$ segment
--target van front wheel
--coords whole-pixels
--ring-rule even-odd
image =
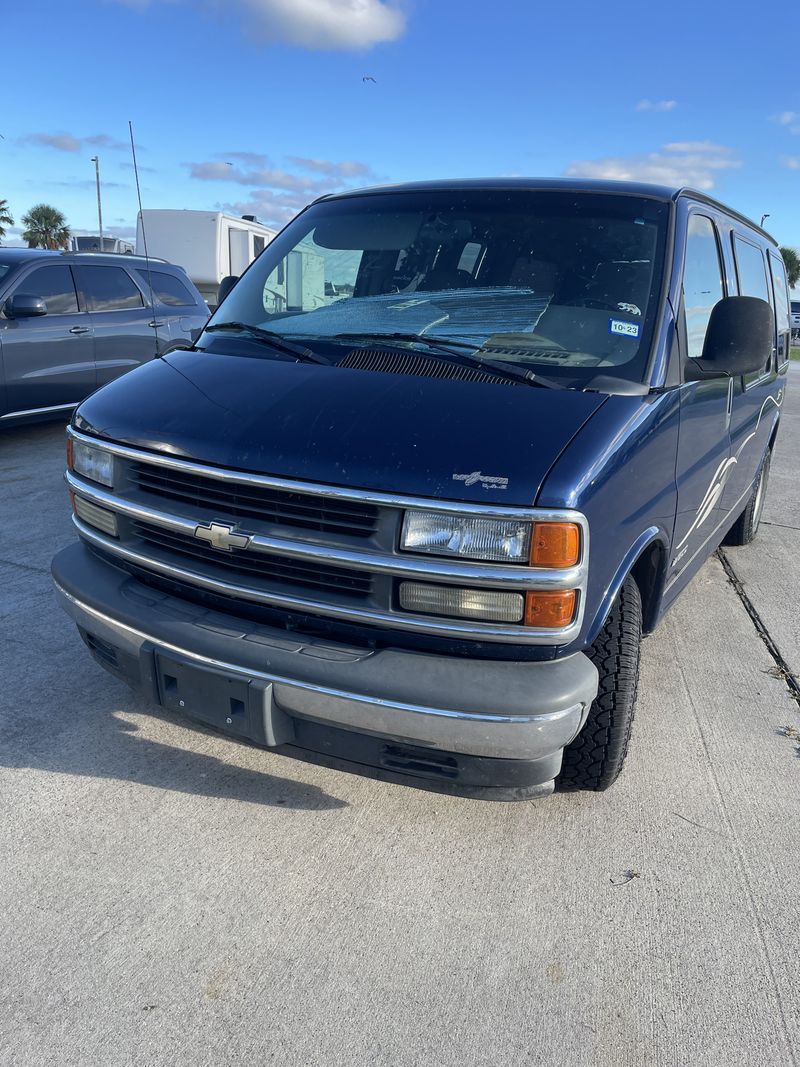
[[[601,791],[609,788],[620,774],[626,757],[632,730],[638,683],[642,619],[641,597],[635,579],[628,575],[599,635],[587,654],[599,671],[599,688],[584,727],[570,745],[565,748],[561,772],[555,786],[562,791],[590,790]]]

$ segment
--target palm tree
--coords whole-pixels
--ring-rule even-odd
[[[10,210],[6,199],[0,199],[0,242],[2,242],[2,238],[6,236],[6,227],[14,224],[14,220],[10,213]]]
[[[794,249],[781,246],[780,251],[785,264],[788,281],[790,288],[795,288],[800,280],[800,257]]]
[[[38,204],[33,207],[23,216],[21,221],[26,227],[22,235],[29,248],[63,249],[68,247],[70,233],[65,216],[58,209],[46,204]]]

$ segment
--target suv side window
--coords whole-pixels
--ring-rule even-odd
[[[164,305],[173,306],[196,306],[196,300],[182,282],[174,276],[165,272],[153,271],[149,272],[145,269],[136,269],[148,292],[151,284],[154,297]]]
[[[39,297],[44,300],[48,314],[77,314],[79,310],[76,292],[71,271],[67,265],[60,264],[40,267],[19,282],[14,293]]]
[[[708,324],[713,307],[724,296],[723,281],[716,230],[713,221],[708,217],[694,213],[689,216],[683,285],[688,357],[694,359],[701,358]]]
[[[770,252],[768,258],[774,293],[777,337],[777,354],[779,366],[788,361],[791,328],[790,319],[790,305],[785,268],[782,258]]]
[[[761,248],[733,234],[734,255],[740,295],[757,297],[766,301],[771,304],[764,258]],[[744,381],[748,383],[756,380],[770,368],[771,356],[762,370],[744,376]]]
[[[97,312],[143,308],[144,302],[140,291],[126,271],[119,267],[98,265],[86,266],[77,267],[79,283],[89,311]]]

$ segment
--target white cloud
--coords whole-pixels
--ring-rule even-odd
[[[668,100],[652,101],[646,98],[639,101],[636,106],[636,111],[645,112],[643,111],[664,112],[672,111],[677,105],[677,101],[673,100]]]
[[[20,138],[20,143],[52,148],[62,152],[75,153],[87,148],[107,148],[113,150],[122,150],[129,146],[126,142],[117,140],[104,133],[97,134],[85,137],[78,137],[65,132],[50,133],[36,132]]]
[[[228,161],[234,159],[252,167],[266,167],[268,164],[268,157],[263,154],[250,151],[231,151],[218,154],[221,159]]]
[[[250,169],[238,167],[227,158],[223,161],[190,162],[186,164],[191,178],[206,181],[226,181],[254,187],[261,186],[308,193],[315,195],[341,185],[352,179],[371,175],[371,169],[366,163],[351,160],[339,162],[301,157],[287,157],[295,171],[272,166],[267,156],[250,152],[228,152],[227,156],[253,164]]]
[[[315,195],[320,191],[330,190],[331,182],[327,180],[323,181],[283,170],[279,168],[266,168],[255,170],[242,170],[228,163],[212,161],[188,164],[190,177],[198,180],[209,181],[227,181],[252,187],[262,186],[293,191],[304,191]]]
[[[397,8],[381,0],[239,0],[249,15],[247,20],[261,38],[267,41],[282,41],[312,49],[365,49],[382,42],[394,40],[401,36],[405,28],[405,18]]]
[[[373,175],[367,163],[352,160],[340,162],[302,157],[288,157],[289,169],[273,166],[267,156],[258,153],[243,151],[231,151],[221,160],[187,163],[190,177],[202,181],[228,182],[249,187],[248,200],[221,203],[218,208],[238,214],[253,214],[268,225],[282,226],[310,202],[324,193],[336,191],[352,185],[355,179]],[[251,166],[241,168],[235,164],[236,159]]]
[[[578,161],[572,162],[566,171],[567,176],[648,182],[673,186],[689,185],[706,191],[714,187],[716,172],[737,168],[742,165],[731,148],[708,141],[695,142],[676,142],[664,145],[660,151],[643,154]]]
[[[800,157],[796,156],[788,156],[790,157],[785,157],[781,160],[782,166],[791,170],[800,170]]]
[[[77,153],[81,148],[81,141],[70,134],[64,133],[57,133],[53,134],[43,133],[34,133],[22,139],[24,142],[52,148],[65,152]]]
[[[288,160],[301,169],[331,176],[351,177],[366,176],[371,172],[367,164],[351,160],[339,162],[333,162],[325,160],[302,157],[290,156]]]
[[[770,117],[771,121],[783,127],[788,128],[788,132],[795,135],[800,134],[800,112],[786,110]]]
[[[277,193],[264,189],[252,191],[247,200],[221,203],[217,205],[218,209],[237,215],[253,214],[261,223],[276,228],[281,228],[309,203],[311,197],[285,193]]]
[[[220,11],[226,16],[231,9],[237,9],[243,19],[246,31],[264,43],[284,43],[314,50],[356,50],[367,49],[377,44],[398,39],[405,31],[406,19],[398,4],[399,0],[226,0],[184,0],[201,8]],[[156,0],[116,0],[142,13]]]

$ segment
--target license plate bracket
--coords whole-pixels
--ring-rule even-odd
[[[247,737],[252,736],[252,704],[249,680],[242,676],[230,674],[158,653],[156,657],[156,672],[160,703],[165,707],[185,714],[228,732]]]

